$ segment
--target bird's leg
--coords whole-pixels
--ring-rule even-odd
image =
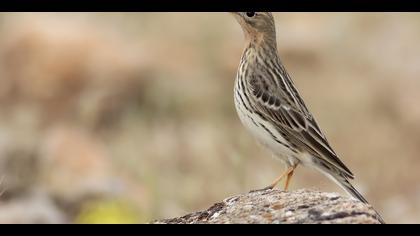
[[[293,175],[294,171],[297,166],[298,165],[295,165],[291,167],[287,170],[291,170],[287,173],[286,181],[285,182],[284,191],[287,191],[288,189],[289,183]]]
[[[293,172],[296,167],[297,166],[293,166],[291,167],[290,167],[283,173],[278,177],[268,186],[262,189],[263,190],[273,189],[276,185],[277,186],[280,181],[281,181],[286,175],[288,180],[289,178],[290,173],[294,173]]]

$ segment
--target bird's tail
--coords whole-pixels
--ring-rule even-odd
[[[353,185],[349,182],[348,178],[340,174],[336,174],[326,173],[324,172],[327,176],[335,182],[342,188],[350,195],[354,198],[366,204],[369,204],[367,200],[363,197],[361,193],[359,193]],[[385,224],[385,222],[378,212],[374,209],[372,209],[376,212],[377,218],[377,219],[381,224]]]

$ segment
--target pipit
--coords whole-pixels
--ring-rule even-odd
[[[353,174],[338,157],[299,94],[292,80],[283,65],[278,54],[274,19],[271,13],[263,12],[234,12],[233,14],[243,29],[246,41],[246,45],[241,58],[234,86],[234,101],[237,112],[242,123],[258,141],[272,151],[276,157],[285,163],[287,170],[274,180],[266,189],[272,189],[284,178],[286,178],[284,190],[287,190],[295,169],[299,164],[316,169],[334,181],[353,197],[367,204],[366,199],[353,187],[349,180],[354,178]]]

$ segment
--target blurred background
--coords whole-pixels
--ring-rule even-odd
[[[225,13],[0,13],[0,223],[144,223],[154,219],[174,217],[205,208],[227,197],[266,186],[285,169],[282,164],[271,157],[270,153],[259,146],[240,124],[233,106],[233,84],[244,43],[242,31],[234,19]],[[390,223],[420,223],[420,46],[420,14],[410,13],[276,13],[278,42],[281,58],[306,102],[338,154],[356,176],[354,184]],[[338,187],[320,174],[304,168],[298,168],[290,189],[309,188],[343,193]]]

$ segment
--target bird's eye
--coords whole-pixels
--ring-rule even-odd
[[[255,12],[246,12],[246,16],[249,17],[254,17],[255,16]]]

